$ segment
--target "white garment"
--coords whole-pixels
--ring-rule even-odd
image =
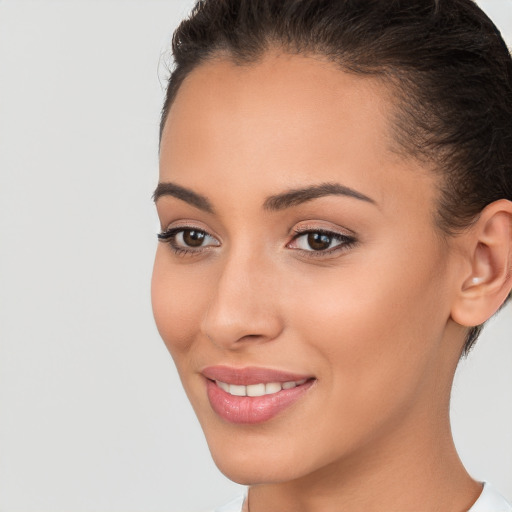
[[[481,494],[475,503],[468,512],[512,512],[512,507],[489,483],[485,483]],[[213,512],[241,512],[245,496],[241,495],[223,506],[214,510]]]
[[[245,499],[245,495],[241,495],[236,498],[223,506],[216,509],[212,512],[241,512],[242,510],[243,503]]]
[[[483,491],[478,499],[468,512],[512,512],[512,505],[507,502],[504,497],[495,490],[489,483],[485,482],[484,485]]]

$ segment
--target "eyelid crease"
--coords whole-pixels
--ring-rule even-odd
[[[356,233],[352,230],[344,227],[338,226],[336,227],[332,225],[327,226],[314,222],[308,224],[308,220],[303,224],[299,223],[295,224],[291,230],[291,234],[299,234],[315,232],[319,232],[327,234],[337,234],[342,235],[348,237],[357,237]]]
[[[332,238],[355,239],[354,235],[323,229],[307,229],[305,230],[300,230],[294,231],[294,239],[308,234],[316,233],[328,236]]]
[[[328,234],[350,236],[355,236],[355,233],[350,229],[342,228],[344,229],[339,229],[328,227],[321,226],[317,225],[294,226],[292,229],[292,233],[298,234],[309,233],[324,233]]]
[[[210,228],[202,225],[202,223],[195,220],[184,219],[179,221],[170,222],[166,228],[161,228],[160,234],[165,234],[173,231],[188,230],[194,230],[203,232],[208,235],[220,241],[220,237],[216,234],[214,234]]]

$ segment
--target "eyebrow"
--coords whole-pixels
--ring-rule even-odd
[[[332,195],[340,195],[350,197],[373,204],[377,204],[373,199],[355,190],[337,183],[323,183],[318,185],[297,189],[293,189],[283,193],[269,197],[264,203],[264,209],[272,211],[277,211],[301,204],[321,197]]]
[[[353,189],[337,183],[322,183],[322,184],[291,190],[275,195],[268,197],[263,204],[263,209],[271,211],[277,211],[292,207],[319,198],[331,195],[340,195],[353,198],[373,204],[377,204],[374,200],[367,196]],[[160,182],[152,195],[155,202],[162,196],[171,196],[184,201],[208,213],[214,213],[214,210],[208,198],[189,189],[170,182]]]
[[[186,202],[208,213],[214,213],[214,210],[208,198],[189,189],[170,182],[164,182],[166,183],[159,182],[153,194],[153,200],[156,202],[161,196],[171,196]]]

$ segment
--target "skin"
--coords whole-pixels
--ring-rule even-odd
[[[439,177],[395,149],[392,134],[393,105],[388,87],[370,78],[347,74],[318,58],[275,53],[254,64],[241,67],[221,58],[202,64],[185,79],[170,110],[161,141],[160,183],[172,182],[208,199],[211,213],[190,203],[189,198],[164,194],[156,200],[162,230],[175,227],[193,227],[211,235],[199,251],[176,254],[168,243],[158,244],[152,286],[152,300],[157,327],[176,364],[186,392],[203,427],[213,458],[223,473],[239,483],[250,484],[249,503],[251,512],[296,511],[467,511],[481,493],[481,485],[469,478],[455,451],[449,425],[449,399],[452,380],[467,330],[452,318],[471,326],[474,298],[461,297],[475,271],[487,272],[488,250],[476,241],[482,230],[447,239],[435,225],[434,217]],[[209,365],[258,366],[314,376],[317,381],[299,401],[269,421],[255,425],[231,424],[217,416],[210,406],[201,369]],[[274,211],[264,207],[268,198],[288,190],[335,182],[367,196],[371,202],[335,193]],[[315,251],[293,229],[329,231],[355,238],[353,243],[342,242],[329,252]],[[176,237],[175,245],[191,250]],[[500,225],[510,226],[510,214]],[[495,219],[494,209],[484,218]],[[478,266],[473,258],[483,255]]]

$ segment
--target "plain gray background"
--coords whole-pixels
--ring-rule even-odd
[[[192,4],[187,0],[0,0],[0,512],[198,511],[223,502],[240,490],[218,473],[210,459],[201,431],[185,398],[171,360],[154,327],[150,306],[149,282],[158,226],[150,197],[157,181],[157,135],[165,72],[159,61],[173,29]],[[463,459],[475,478],[490,480],[512,501],[512,310],[510,306],[491,323],[469,360],[462,364],[457,376],[453,401],[454,434]],[[512,0],[489,0],[481,2],[511,43],[512,39]]]

